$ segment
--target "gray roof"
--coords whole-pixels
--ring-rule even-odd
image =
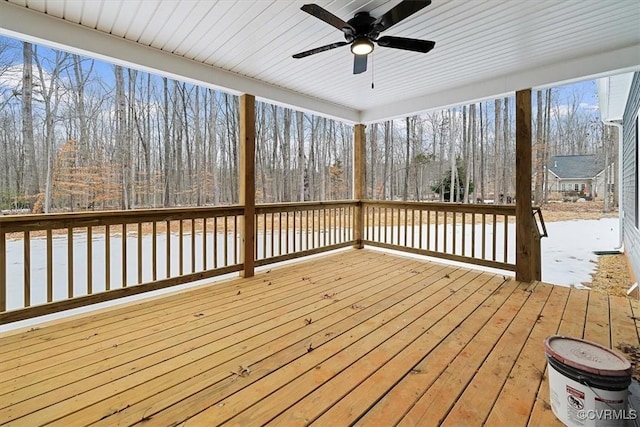
[[[568,156],[552,156],[549,165],[549,170],[562,179],[591,179],[604,170],[604,159],[596,155],[570,155]]]

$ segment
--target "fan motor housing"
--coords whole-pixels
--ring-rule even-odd
[[[374,40],[379,36],[379,32],[374,30],[373,25],[376,19],[371,16],[368,12],[357,12],[354,17],[347,22],[356,30],[355,34],[349,34],[345,33],[345,39],[350,42],[354,40],[359,37],[366,37],[370,39]]]

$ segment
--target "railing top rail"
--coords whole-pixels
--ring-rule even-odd
[[[255,205],[256,213],[266,213],[283,211],[304,210],[310,210],[327,208],[346,207],[356,206],[359,202],[356,200],[339,200],[335,201],[323,201],[301,202],[276,203],[260,204]]]
[[[242,206],[235,205],[231,206],[185,208],[146,209],[122,211],[101,211],[66,213],[0,216],[0,231],[9,232],[52,229],[61,228],[97,226],[131,223],[139,223],[156,221],[183,220],[211,217],[233,216],[242,215],[244,211]]]
[[[381,207],[389,207],[415,209],[423,209],[435,211],[457,212],[464,213],[479,213],[505,215],[515,215],[515,205],[499,205],[477,204],[450,203],[434,202],[393,201],[376,200],[363,200],[362,203],[366,205],[375,205]]]

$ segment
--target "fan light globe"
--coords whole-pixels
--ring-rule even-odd
[[[373,51],[374,47],[373,43],[368,39],[364,37],[360,37],[355,40],[351,46],[351,50],[353,54],[358,55],[367,55]]]

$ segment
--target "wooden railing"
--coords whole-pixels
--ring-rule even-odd
[[[210,208],[190,208],[0,217],[0,324],[119,298],[243,270],[241,233],[244,208],[240,206]],[[260,266],[350,246],[370,245],[506,270],[515,270],[515,206],[349,200],[345,201],[268,204],[256,205],[252,240],[255,265]],[[540,275],[540,238],[547,234],[538,209],[537,227],[533,232],[532,262]],[[360,211],[364,228],[358,234],[354,228]]]
[[[239,226],[243,213],[243,207],[227,207],[166,209],[0,217],[0,324],[177,285],[241,270],[238,241]],[[21,267],[7,270],[13,264]]]
[[[515,205],[493,205],[378,201],[363,201],[365,223],[364,236],[365,244],[380,247],[500,269],[515,271]]]
[[[331,202],[315,202],[272,204],[256,205],[255,232],[255,265],[259,266],[324,252],[352,245],[354,244],[353,220],[357,201],[333,201]]]

